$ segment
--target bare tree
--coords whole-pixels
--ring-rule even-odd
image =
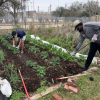
[[[14,23],[17,24],[18,19],[17,18],[18,12],[24,9],[25,8],[22,4],[22,2],[25,2],[27,0],[8,0],[8,1],[3,4],[2,4],[1,8],[10,13],[14,19]]]
[[[100,4],[95,1],[87,1],[89,2],[85,3],[83,7],[85,10],[86,11],[90,14],[90,16],[98,14],[100,9],[99,5]],[[98,9],[98,10],[97,11],[97,9]]]
[[[69,8],[70,11],[79,11],[83,10],[83,6],[81,2],[75,1],[77,2],[72,3],[72,4]]]

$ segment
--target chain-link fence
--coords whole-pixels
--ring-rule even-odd
[[[54,22],[67,21],[74,21],[78,19],[78,20],[83,21],[94,21],[94,17],[48,17],[50,18],[42,17],[29,17],[23,18],[19,17],[14,20],[14,18],[13,17],[9,17],[5,16],[6,17],[0,17],[0,23],[14,23],[16,20],[17,23],[26,22],[26,23],[29,22],[45,22],[45,23],[49,21],[50,22]]]

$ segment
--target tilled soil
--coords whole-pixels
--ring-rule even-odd
[[[70,74],[78,74],[79,72],[79,68],[80,68],[82,67],[77,64],[78,63],[68,61],[62,62],[64,61],[60,58],[60,64],[56,66],[53,66],[44,60],[40,57],[40,54],[42,51],[47,51],[48,53],[48,58],[47,56],[48,61],[50,61],[52,57],[60,57],[58,56],[56,55],[51,53],[46,50],[42,48],[38,47],[40,49],[40,53],[39,53],[35,54],[29,51],[28,48],[25,47],[24,50],[24,54],[13,54],[13,52],[4,46],[3,46],[1,42],[0,43],[0,47],[5,53],[5,61],[4,59],[3,64],[0,65],[0,70],[3,71],[4,69],[4,67],[3,66],[10,63],[13,63],[15,68],[20,69],[21,72],[25,82],[28,92],[35,92],[40,86],[40,81],[45,80],[47,80],[47,85],[48,87],[50,82],[51,84],[53,79],[55,84],[59,81],[55,81],[57,80],[55,79],[63,76],[66,76]],[[39,78],[37,75],[36,69],[35,71],[32,67],[28,66],[26,66],[26,61],[30,60],[33,62],[37,62],[37,64],[41,66],[45,66],[46,68],[46,74],[43,78]],[[21,89],[24,93],[25,92],[23,87],[22,82],[18,82],[17,86],[18,88],[16,89],[23,88]],[[7,78],[8,81],[10,81],[9,77],[5,74],[7,73],[5,72],[1,74],[1,77],[6,78]],[[24,43],[26,44],[30,44],[32,46],[34,45],[27,42]],[[12,88],[14,88],[13,84],[11,83]],[[9,41],[10,43],[12,42],[10,41]]]

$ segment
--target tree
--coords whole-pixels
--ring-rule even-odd
[[[66,9],[63,7],[58,7],[55,12],[54,10],[52,13],[53,16],[59,17],[63,17],[62,16]]]
[[[1,5],[8,1],[10,0],[0,0],[0,6],[3,6]]]
[[[69,8],[70,11],[78,11],[83,10],[83,6],[82,3],[81,3],[77,1],[73,3],[72,4]]]
[[[97,14],[95,13],[99,13],[100,7],[99,8],[99,3],[98,3],[95,1],[89,1],[83,5],[84,10],[88,12],[90,15],[90,16],[95,15]]]
[[[27,0],[20,0],[22,1],[18,0],[8,0],[8,2],[4,2],[6,3],[2,4],[2,8],[8,12],[12,15],[14,19],[14,23],[17,24],[17,17],[19,10],[23,10],[25,8],[23,4],[22,6],[22,2],[25,2]]]

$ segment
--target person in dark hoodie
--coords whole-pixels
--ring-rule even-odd
[[[17,47],[15,48],[19,49],[21,46],[21,52],[23,55],[24,44],[25,38],[26,40],[26,35],[24,31],[20,30],[15,30],[17,31],[13,31],[12,34],[13,38],[12,43],[13,41],[13,47],[15,47],[15,38],[17,38],[16,42],[17,41],[17,42],[16,45],[17,43]]]
[[[75,56],[77,52],[80,48],[82,46],[83,42],[85,39],[86,38],[90,40],[91,42],[89,51],[87,59],[84,67],[80,69],[81,73],[82,71],[86,71],[89,67],[92,61],[94,56],[95,56],[96,51],[98,50],[100,54],[100,22],[91,22],[83,23],[78,20],[77,19],[74,23],[75,29],[77,31],[80,33],[80,37],[77,47],[76,45],[76,49],[72,52],[72,56]]]

